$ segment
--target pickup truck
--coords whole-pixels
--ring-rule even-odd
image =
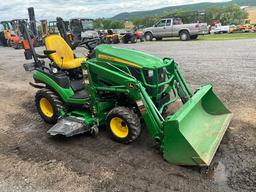
[[[210,33],[213,34],[214,34],[229,33],[230,31],[230,26],[224,26],[220,23],[217,24],[213,25],[215,26],[211,26],[211,28]]]
[[[157,22],[154,26],[147,28],[144,29],[144,34],[146,41],[150,41],[154,38],[157,40],[162,40],[162,38],[171,37],[179,37],[183,41],[197,39],[198,35],[201,35],[208,34],[207,23],[201,23],[183,24],[182,19],[180,18],[164,18]]]

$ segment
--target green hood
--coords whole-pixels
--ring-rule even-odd
[[[144,53],[139,51],[121,48],[114,47],[109,45],[101,45],[96,47],[96,57],[102,59],[110,61],[114,61],[135,67],[140,68],[157,68],[162,67],[166,65],[161,58]]]

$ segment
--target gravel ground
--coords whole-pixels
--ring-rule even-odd
[[[215,91],[229,109],[234,113],[234,117],[227,131],[211,166],[207,169],[202,169],[195,167],[184,167],[172,165],[164,161],[158,151],[155,149],[147,130],[143,130],[138,141],[130,145],[122,145],[114,142],[109,139],[104,129],[100,133],[98,137],[93,138],[88,135],[77,136],[69,139],[49,137],[46,132],[50,126],[43,122],[38,115],[35,108],[34,99],[35,89],[29,86],[28,82],[32,80],[30,73],[24,71],[22,66],[24,62],[23,51],[9,48],[0,48],[0,128],[0,191],[19,191],[23,192],[32,191],[46,192],[51,191],[192,191],[256,191],[256,96],[256,51],[256,40],[231,40],[233,41],[201,42],[197,41],[183,42],[177,41],[149,42],[125,45],[121,44],[117,46],[132,48],[150,53],[162,57],[166,56],[175,58],[183,71],[186,79],[190,86],[194,88],[207,83],[213,83]]]

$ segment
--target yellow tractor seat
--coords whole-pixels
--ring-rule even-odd
[[[74,58],[74,54],[71,48],[70,47],[62,37],[58,35],[50,35],[45,38],[45,46],[47,50],[52,50],[56,51],[55,53],[51,53],[49,56],[50,58],[59,68],[64,69],[74,69],[80,67],[82,62],[86,61],[86,58]]]

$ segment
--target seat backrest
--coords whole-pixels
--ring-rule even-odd
[[[70,47],[62,37],[58,35],[50,35],[45,38],[45,46],[47,50],[55,50],[56,52],[57,53],[50,54],[50,58],[59,66],[57,67],[63,68],[61,67],[64,62],[70,61],[74,59],[74,54],[71,48]],[[62,59],[63,57],[63,61]]]

